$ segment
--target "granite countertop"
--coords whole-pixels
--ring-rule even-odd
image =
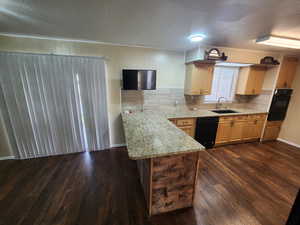
[[[203,117],[216,117],[244,115],[255,114],[266,114],[269,112],[262,110],[257,110],[242,108],[230,108],[230,110],[233,110],[237,112],[238,113],[227,113],[221,114],[210,111],[213,110],[217,110],[215,109],[211,109],[203,110],[205,109],[195,110],[176,110],[163,113],[165,117],[169,119],[184,118]]]
[[[191,137],[171,123],[166,117],[159,113],[147,112],[137,112],[135,113],[127,114],[123,113],[122,116],[124,129],[128,152],[129,157],[134,160],[151,158],[191,152],[200,151],[206,148],[196,141]]]
[[[252,114],[263,114],[268,113],[267,111],[247,109],[241,109],[230,108],[238,113],[220,114],[212,112],[213,109],[205,110],[197,110],[193,111],[189,110],[178,110],[174,109],[173,111],[163,112],[150,111],[130,113],[131,114],[122,113],[123,124],[129,157],[134,160],[151,158],[171,155],[199,151],[203,150],[206,148],[203,146],[173,124],[167,119],[202,117],[247,115]]]

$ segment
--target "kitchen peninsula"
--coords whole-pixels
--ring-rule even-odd
[[[204,147],[188,135],[183,132],[170,122],[164,116],[150,112],[138,112],[130,114],[122,114],[122,116],[129,158],[137,161],[140,178],[146,201],[149,215],[153,215],[178,209],[192,206],[194,195],[197,176],[199,153],[204,150]]]
[[[257,110],[245,109],[236,109],[237,113],[224,114],[216,113],[210,110],[159,112],[151,111],[128,113],[123,113],[122,116],[129,158],[137,161],[137,164],[141,182],[146,200],[149,215],[153,215],[178,209],[192,206],[194,197],[196,180],[197,180],[198,160],[201,154],[206,154],[205,147],[194,139],[195,125],[193,125],[197,118],[218,117],[223,118],[227,121],[233,118],[238,125],[240,120],[245,119],[246,128],[242,130],[257,133],[251,124],[253,118],[255,119],[254,126],[260,127],[259,123],[263,124],[266,118],[266,112]],[[256,140],[261,134],[260,130],[256,138],[255,134],[251,140]],[[249,138],[245,136],[248,132],[244,132],[242,135],[247,142]],[[251,120],[247,123],[247,118]],[[241,136],[234,133],[235,136]]]

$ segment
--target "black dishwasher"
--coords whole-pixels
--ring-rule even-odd
[[[201,144],[207,148],[207,149],[212,148],[215,144],[216,135],[219,121],[219,117],[200,117],[202,118],[197,118],[196,129],[195,139]]]

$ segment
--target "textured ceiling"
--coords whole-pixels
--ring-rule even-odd
[[[270,49],[270,47],[264,47],[254,44],[253,40],[263,35],[270,34],[300,38],[300,0],[185,0],[47,0],[0,0],[0,33],[12,33],[98,41],[130,45],[138,45],[158,48],[183,50],[192,48],[196,46],[188,41],[186,37],[192,33],[199,32],[205,34],[207,37],[203,44],[258,49]],[[282,48],[272,48],[277,50]]]

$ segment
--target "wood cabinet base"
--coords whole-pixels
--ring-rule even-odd
[[[267,122],[263,137],[263,141],[267,141],[276,140],[278,138],[280,131],[282,123],[282,121],[267,121]]]
[[[143,189],[147,205],[149,216],[171,211],[182,208],[191,207],[193,203],[199,161],[199,152],[195,152],[193,153],[188,153],[171,156],[153,158],[151,159],[137,160],[137,164],[141,182]]]

